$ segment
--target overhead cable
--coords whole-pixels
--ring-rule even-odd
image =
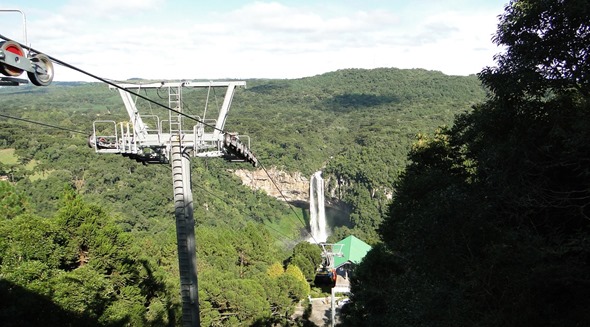
[[[85,135],[89,135],[87,134],[89,133],[76,130],[61,127],[47,124],[39,122],[11,116],[0,114],[0,117],[2,117],[17,120],[35,124],[61,130]]]

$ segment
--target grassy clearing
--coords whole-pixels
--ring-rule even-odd
[[[31,182],[48,178],[54,170],[50,170],[42,172],[37,172],[33,174],[29,175],[29,177],[28,177]]]
[[[10,148],[8,149],[0,149],[0,163],[11,166],[18,165],[18,157],[15,153],[15,149]],[[46,179],[50,175],[52,171],[38,172],[28,176],[31,181],[41,180],[39,179]],[[37,165],[38,165],[39,161],[33,159],[24,166],[24,170],[33,171]]]
[[[300,232],[304,225],[304,213],[302,209],[297,207],[293,207],[297,215],[292,212],[288,215],[277,221],[269,222],[267,221],[263,223],[268,229],[272,236],[283,244],[291,246],[291,247],[306,238],[304,234],[303,237]]]
[[[15,149],[9,148],[7,149],[0,149],[0,162],[7,165],[13,165],[18,163],[18,158],[15,154]]]
[[[26,166],[25,164],[25,169],[30,171],[35,170],[33,169],[37,166],[38,162],[38,161],[34,159],[32,160],[28,163],[27,164]]]

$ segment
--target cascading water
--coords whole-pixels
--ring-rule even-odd
[[[324,181],[321,175],[322,171],[318,171],[313,174],[310,180],[310,220],[311,234],[312,236],[309,241],[314,243],[321,242],[325,242],[327,239],[327,226],[325,214],[324,193]]]

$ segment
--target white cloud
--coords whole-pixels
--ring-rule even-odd
[[[483,66],[491,64],[493,55],[498,51],[490,40],[495,30],[497,13],[460,9],[416,13],[419,8],[398,9],[385,7],[350,10],[336,4],[320,5],[306,4],[289,6],[278,2],[252,2],[225,12],[198,12],[193,8],[184,12],[166,12],[167,3],[162,0],[140,1],[93,0],[88,2],[72,1],[51,13],[31,19],[29,25],[29,39],[39,50],[100,76],[116,79],[136,77],[171,79],[180,78],[297,78],[345,68],[399,67],[440,70],[448,74],[467,74],[479,72]],[[61,67],[56,67],[56,80],[90,79]],[[407,11],[416,10],[410,16]]]
[[[139,11],[150,11],[155,10],[163,4],[164,0],[87,0],[83,1],[75,0],[70,0],[62,9],[66,15],[79,15],[82,13],[86,16],[119,17],[131,13],[136,13]]]

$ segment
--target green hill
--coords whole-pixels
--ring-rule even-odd
[[[61,130],[3,117],[0,121],[0,149],[14,149],[10,160],[0,164],[0,175],[9,175],[14,184],[1,187],[0,198],[11,208],[0,221],[0,229],[10,242],[0,241],[0,275],[7,280],[6,291],[18,286],[32,292],[30,300],[39,302],[36,296],[42,295],[77,317],[86,313],[101,325],[117,325],[125,322],[141,325],[162,325],[179,318],[179,308],[170,169],[164,165],[144,166],[121,156],[97,154],[85,144],[94,120],[128,120],[118,93],[99,83],[57,83],[44,88],[25,87],[0,89],[0,114],[58,126]],[[486,95],[475,76],[460,77],[422,70],[378,69],[371,70],[351,69],[295,80],[247,80],[248,87],[236,93],[225,129],[247,134],[252,138],[252,148],[263,165],[308,174],[323,168],[328,183],[327,194],[348,208],[350,223],[335,230],[335,239],[352,233],[372,245],[378,240],[376,231],[393,190],[394,183],[405,165],[407,152],[418,134],[432,133],[441,125],[450,124],[454,116],[470,110],[472,104],[482,101]],[[201,290],[202,321],[220,324],[277,322],[306,292],[291,267],[284,273],[275,268],[289,262],[291,247],[304,238],[305,212],[298,208],[292,208],[260,191],[255,192],[247,188],[229,171],[235,164],[210,159],[193,161],[193,185]],[[186,91],[184,100],[186,113],[199,115],[204,107],[203,93]],[[166,115],[166,111],[139,99],[137,104],[150,113]],[[72,295],[77,280],[86,292],[78,303]],[[243,291],[231,295],[218,291],[229,283]],[[166,104],[167,98],[161,94],[145,92],[153,100]],[[214,111],[220,96],[212,95],[209,110]],[[19,260],[16,253],[25,248],[27,255]],[[22,308],[11,306],[2,315]],[[14,317],[27,316],[19,311]]]

